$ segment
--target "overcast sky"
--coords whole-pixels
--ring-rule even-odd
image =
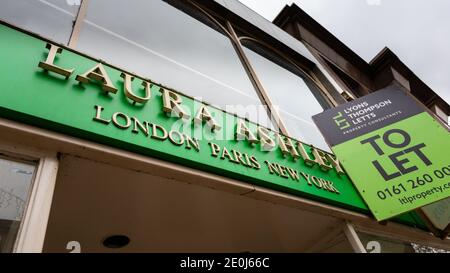
[[[450,0],[298,0],[294,1],[278,0],[239,0],[266,18],[272,21],[285,5],[294,2],[306,12],[364,59],[368,62],[373,58],[387,45],[393,52],[429,86],[450,104]]]

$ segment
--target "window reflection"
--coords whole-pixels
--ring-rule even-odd
[[[76,0],[19,0],[1,0],[0,19],[19,27],[41,35],[51,40],[64,44],[68,44],[72,31],[73,22],[77,14],[80,2]]]
[[[255,112],[247,113],[246,111],[262,104],[229,38],[225,35],[163,1],[154,1],[138,0],[125,2],[117,0],[96,0],[89,3],[87,16],[81,32],[78,48],[83,51],[129,70],[191,96],[207,102],[228,111],[233,111],[240,116],[247,116],[250,120],[268,126],[267,112],[261,117]]]
[[[28,198],[35,169],[34,165],[8,160],[0,158],[0,252],[3,253],[12,251],[23,215],[24,213]]]
[[[282,66],[272,61],[270,54],[266,57],[261,55],[262,49],[257,45],[246,42],[244,50],[259,79],[269,96],[292,137],[296,138],[304,142],[312,144],[322,149],[329,151],[329,148],[318,129],[313,122],[311,117],[316,114],[323,112],[327,104],[319,92],[314,86],[307,81],[300,75],[300,71],[296,74],[287,69],[287,64]]]

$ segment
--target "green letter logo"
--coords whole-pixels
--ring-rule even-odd
[[[346,119],[343,116],[341,112],[339,112],[339,114],[337,116],[333,117],[333,119],[338,127],[341,129],[339,130],[343,130],[350,127],[350,125]]]

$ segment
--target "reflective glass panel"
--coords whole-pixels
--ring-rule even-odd
[[[89,3],[86,20],[83,25],[78,46],[80,50],[93,56],[99,58],[180,92],[190,96],[209,103],[264,125],[268,122],[267,113],[260,111],[263,115],[260,119],[257,110],[261,104],[257,94],[229,38],[214,24],[207,18],[198,12],[194,12],[197,18],[202,18],[202,22],[164,1],[135,0],[126,2],[117,0],[96,0]]]
[[[79,8],[80,0],[2,0],[0,4],[0,19],[20,28],[22,28],[38,34],[53,41],[65,44],[68,44],[72,31],[74,21]]]
[[[6,159],[0,158],[0,252],[3,253],[12,251],[13,249],[21,221],[22,221],[35,171],[35,166],[31,164],[18,162]]]
[[[323,112],[325,103],[318,91],[299,74],[295,74],[286,68],[276,63],[248,48],[243,48],[246,54],[255,70],[257,75],[275,107],[277,108],[283,121],[292,137],[325,150],[330,151],[323,137],[313,122],[311,117],[316,114]]]

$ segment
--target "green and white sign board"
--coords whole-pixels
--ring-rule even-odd
[[[334,152],[338,157],[358,190],[377,220],[381,221],[449,197],[450,193],[450,133],[408,94],[393,85],[384,89],[335,108],[315,116],[314,120]]]

